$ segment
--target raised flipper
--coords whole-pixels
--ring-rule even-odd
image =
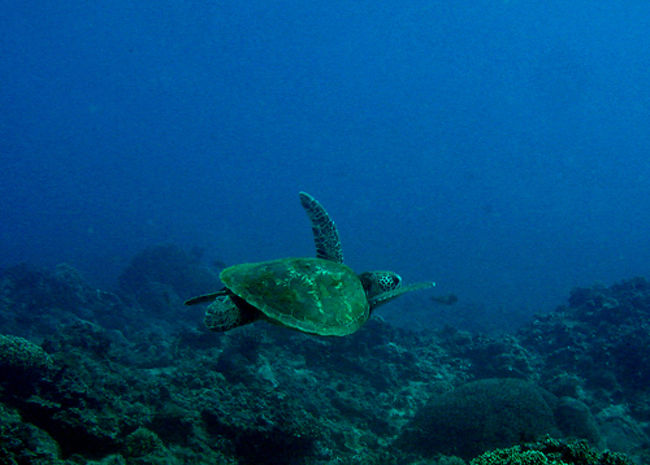
[[[317,255],[316,253],[317,258],[325,259],[339,263],[343,263],[343,254],[338,231],[334,222],[330,217],[324,207],[314,198],[309,194],[304,191],[299,193],[301,203],[307,214],[311,223]]]
[[[386,303],[405,293],[435,287],[435,282],[420,282],[400,287],[396,289],[382,293],[371,298],[369,300],[370,309],[373,310],[378,306]]]
[[[184,305],[190,306],[193,305],[212,302],[219,296],[228,295],[228,291],[224,288],[219,291],[212,293],[200,295],[189,299],[184,302]]]

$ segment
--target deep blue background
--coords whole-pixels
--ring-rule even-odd
[[[340,227],[348,263],[356,269],[388,268],[400,271],[407,280],[435,279],[440,293],[456,292],[462,300],[502,313],[509,310],[547,311],[563,300],[572,286],[606,283],[649,272],[650,178],[650,2],[572,1],[274,1],[0,1],[0,267],[24,261],[45,265],[69,261],[99,285],[108,286],[129,258],[144,247],[161,242],[206,246],[209,256],[230,263],[313,253],[309,226],[296,196],[303,189],[322,200]],[[403,298],[402,307],[427,302],[424,293]]]

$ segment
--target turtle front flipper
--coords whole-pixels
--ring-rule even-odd
[[[299,193],[301,203],[307,214],[311,222],[315,245],[317,253],[317,258],[321,258],[339,263],[343,263],[343,254],[338,231],[334,222],[325,209],[316,199],[306,192]]]
[[[377,307],[386,303],[405,293],[435,287],[435,282],[420,282],[401,287],[373,296],[368,298],[371,311]]]

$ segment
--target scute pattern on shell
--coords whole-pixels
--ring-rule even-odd
[[[221,272],[220,278],[232,292],[260,310],[270,320],[301,331],[321,335],[343,336],[355,332],[369,318],[369,306],[365,292],[357,275],[346,265],[318,258],[287,258],[258,263],[246,263],[227,268]]]

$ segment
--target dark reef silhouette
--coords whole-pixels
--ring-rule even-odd
[[[212,334],[202,327],[202,311],[182,307],[182,297],[216,286],[216,273],[195,255],[166,244],[149,249],[136,256],[121,276],[116,291],[95,289],[69,265],[58,265],[52,272],[21,264],[2,271],[0,282],[0,464],[152,464],[161,463],[280,464],[473,464],[543,463],[540,457],[568,464],[632,464],[622,454],[598,452],[607,449],[626,453],[637,463],[649,463],[650,381],[650,283],[639,277],[613,285],[574,289],[566,304],[530,322],[515,333],[490,336],[450,328],[418,332],[395,327],[373,317],[354,335],[334,339],[310,336],[270,325],[250,325],[225,334]]]

